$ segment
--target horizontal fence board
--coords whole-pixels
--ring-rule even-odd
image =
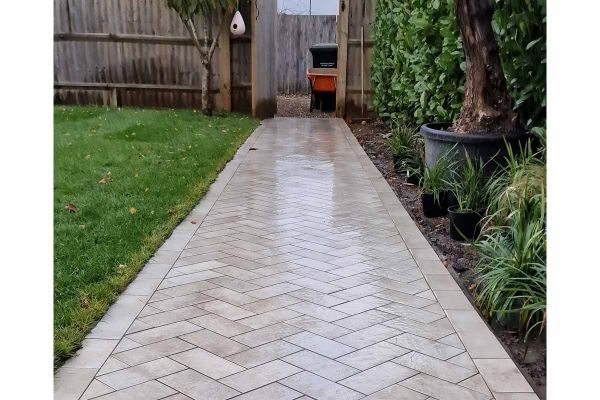
[[[54,87],[58,89],[91,89],[95,90],[110,89],[125,89],[148,90],[171,91],[183,91],[200,92],[203,90],[198,86],[175,85],[145,84],[111,83],[89,82],[55,82]],[[218,93],[219,89],[212,88],[210,93]],[[246,88],[249,86],[239,85],[238,88]]]
[[[182,45],[193,46],[193,42],[189,36],[170,36],[150,35],[128,34],[98,33],[81,33],[59,32],[54,34],[54,41],[106,42],[148,43],[153,44],[159,44]],[[243,35],[239,36],[234,36],[230,37],[230,41],[235,42],[250,42],[252,38],[248,35]]]

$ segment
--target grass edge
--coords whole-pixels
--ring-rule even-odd
[[[91,292],[84,295],[88,298],[88,302],[80,305],[73,312],[79,314],[77,323],[58,329],[54,327],[53,343],[54,347],[54,371],[61,366],[81,348],[81,344],[87,335],[95,326],[142,269],[146,263],[176,228],[203,198],[225,167],[234,157],[243,145],[260,125],[259,124],[233,146],[230,151],[226,152],[214,171],[207,176],[201,177],[194,183],[193,188],[182,201],[172,206],[173,212],[165,222],[157,227],[150,235],[143,238],[141,248],[132,254],[125,267],[108,280],[93,286]],[[107,291],[109,291],[108,295],[102,295]]]

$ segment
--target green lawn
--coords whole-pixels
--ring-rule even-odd
[[[249,117],[235,114],[207,117],[193,111],[56,106],[54,112],[54,237],[54,343],[55,365],[59,365],[74,352],[86,334],[169,234],[201,198],[219,172],[257,125],[257,121]],[[77,211],[73,213],[64,207],[73,204]]]

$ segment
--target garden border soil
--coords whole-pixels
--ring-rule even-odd
[[[474,275],[471,269],[475,260],[475,256],[468,245],[451,239],[449,233],[448,217],[430,218],[425,218],[422,213],[418,188],[414,185],[407,183],[406,178],[395,172],[392,158],[385,145],[385,135],[389,130],[386,124],[381,121],[366,123],[353,123],[347,121],[352,132],[372,161],[379,170],[429,242],[473,305],[479,311],[471,293],[474,288],[473,280]],[[501,342],[542,400],[546,398],[546,344],[544,340],[532,341],[527,350],[527,358],[523,358],[526,349],[523,343],[523,335],[493,323],[488,323],[491,329]]]

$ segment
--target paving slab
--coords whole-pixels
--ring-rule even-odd
[[[341,399],[348,400],[356,400],[365,397],[360,393],[314,374],[305,371],[283,380],[282,379],[281,383],[299,392],[304,393],[311,398],[322,400],[337,400]]]
[[[361,372],[355,375],[340,381],[340,383],[364,394],[372,394],[382,389],[397,383],[417,374],[418,372],[409,368],[390,362],[386,362],[370,369]]]
[[[55,373],[55,400],[118,399],[218,400],[237,399],[347,399],[530,400],[537,399],[524,377],[461,291],[386,182],[341,119],[267,119],[240,148],[202,200],[162,246],[87,337],[81,350]]]
[[[283,358],[283,360],[298,367],[316,374],[333,381],[337,381],[360,372],[359,370],[336,361],[329,358],[309,351],[303,350]]]

